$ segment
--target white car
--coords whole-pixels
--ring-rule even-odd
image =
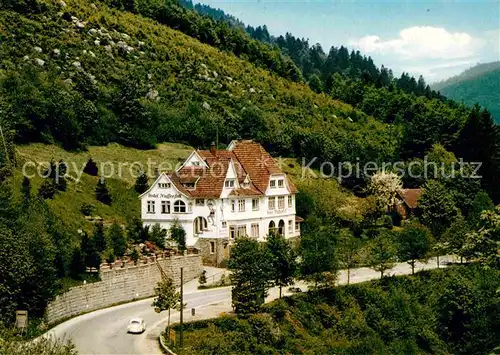
[[[146,329],[146,324],[144,320],[140,318],[134,318],[130,320],[128,325],[127,328],[127,333],[136,333],[134,334],[143,333]]]

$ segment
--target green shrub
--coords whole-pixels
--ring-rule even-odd
[[[95,209],[95,205],[88,203],[83,203],[81,206],[80,210],[84,216],[90,216],[94,213]]]

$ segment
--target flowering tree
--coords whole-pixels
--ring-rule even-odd
[[[393,173],[389,173],[384,171],[380,171],[372,176],[368,188],[369,192],[377,198],[377,202],[378,206],[382,211],[387,212],[394,206],[395,202],[395,198],[397,193],[402,187],[402,183],[401,179],[397,174]]]

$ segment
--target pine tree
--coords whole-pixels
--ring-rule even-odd
[[[43,181],[39,188],[38,193],[38,195],[44,199],[52,199],[57,191],[54,184],[53,180],[47,178],[43,180]]]
[[[165,241],[167,234],[167,230],[161,228],[160,224],[157,223],[153,225],[154,226],[150,229],[149,236],[149,240],[155,244],[162,249],[165,248]]]
[[[121,257],[125,254],[126,248],[126,240],[121,226],[115,222],[109,227],[108,234],[108,238],[110,245],[114,252],[115,256]]]
[[[490,195],[496,203],[500,202],[500,186],[497,182],[497,178],[500,173],[500,132],[498,128],[495,124],[491,115],[487,110],[481,110],[478,104],[472,110],[470,115],[465,125],[461,130],[457,146],[455,150],[457,157],[462,158],[466,161],[471,162],[478,162],[482,164],[480,169],[478,175],[482,176],[481,182],[483,187]]]
[[[143,172],[141,172],[138,176],[136,180],[135,187],[134,187],[136,192],[140,194],[141,194],[148,190],[149,186],[148,182],[148,178],[146,174]]]
[[[101,254],[94,238],[90,238],[87,242],[86,248],[85,259],[85,264],[87,267],[96,269],[98,271],[100,267],[101,261]],[[83,239],[82,241],[82,247],[83,245]]]
[[[69,273],[70,275],[73,279],[77,279],[81,276],[79,275],[85,272],[85,261],[84,256],[80,248],[77,247],[73,249],[70,265],[69,269]]]
[[[92,237],[92,241],[94,244],[98,252],[101,253],[105,251],[107,246],[106,236],[105,236],[103,223],[96,223],[94,227],[94,231]]]
[[[67,183],[66,181],[67,167],[66,163],[61,159],[56,166],[56,173],[54,182],[55,184],[56,189],[60,191],[66,191]]]
[[[177,247],[179,251],[182,251],[186,249],[186,232],[180,223],[176,219],[169,229],[170,239],[177,243]]]
[[[25,207],[29,206],[29,205],[31,198],[31,183],[29,178],[25,176],[24,176],[21,188],[21,191],[23,199],[23,206]]]
[[[96,199],[101,202],[105,204],[110,205],[112,202],[112,198],[109,192],[106,184],[103,178],[100,178],[96,186],[95,191]]]
[[[97,176],[98,174],[98,167],[96,163],[91,159],[93,158],[89,158],[84,168],[83,172],[89,175],[93,176]]]
[[[133,218],[127,225],[127,234],[128,240],[132,242],[133,243],[137,243],[143,240],[144,228],[141,220],[137,218]]]

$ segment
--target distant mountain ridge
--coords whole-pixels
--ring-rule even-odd
[[[432,85],[432,88],[449,98],[458,101],[462,101],[466,104],[471,106],[478,103],[489,110],[497,123],[500,123],[500,61],[480,64],[466,70],[462,73],[446,80]]]
[[[494,61],[496,62],[483,63],[479,63],[473,67],[467,69],[458,75],[454,76],[442,81],[432,84],[432,88],[435,90],[439,90],[461,82],[474,79],[484,74],[500,69],[500,61]]]

